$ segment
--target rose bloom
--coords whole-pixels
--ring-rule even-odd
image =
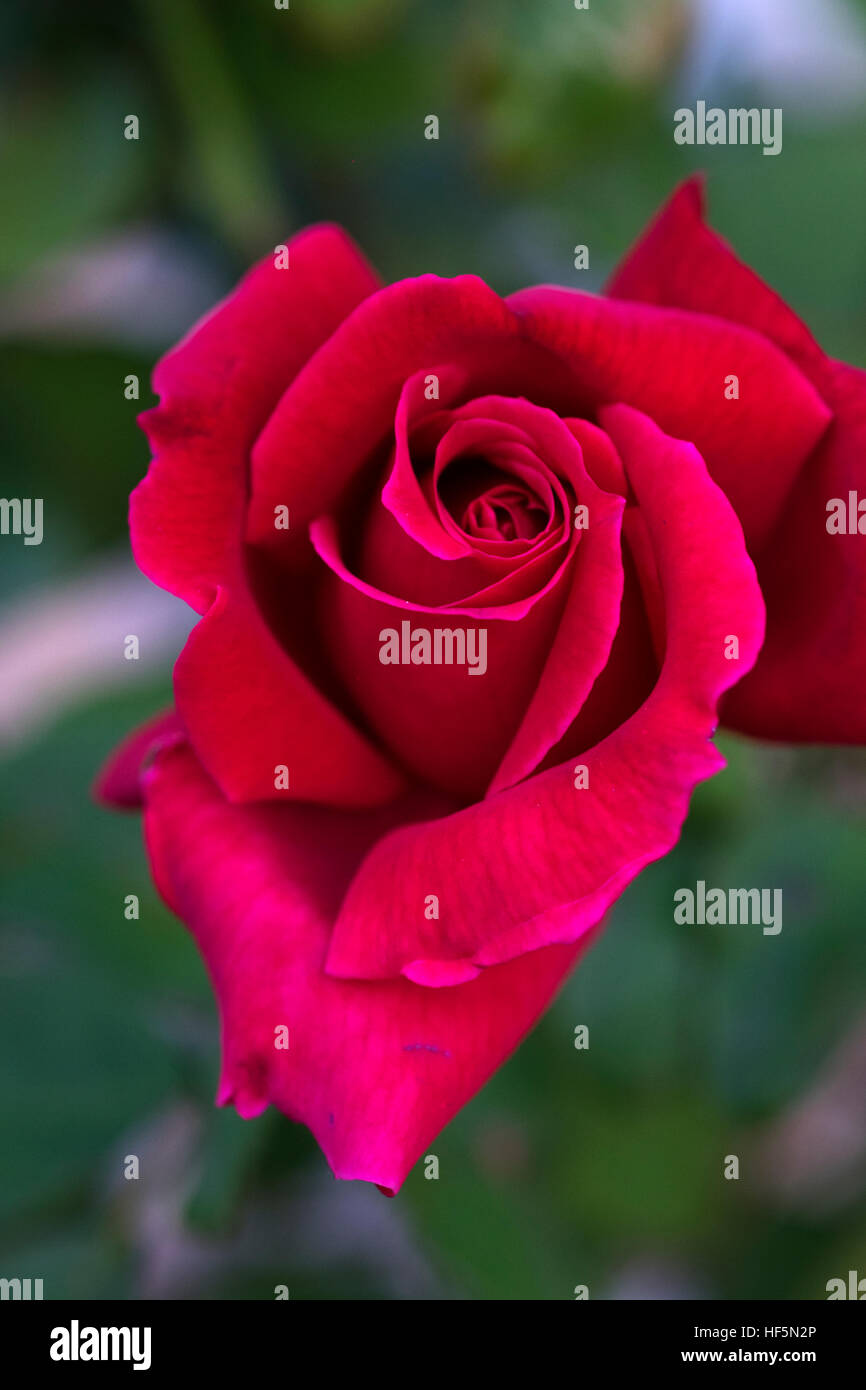
[[[827,359],[798,318],[704,224],[699,183],[680,188],[599,297],[560,286],[525,289],[503,300],[475,276],[411,278],[384,288],[350,240],[335,226],[312,227],[258,266],[155,370],[159,405],[142,416],[154,458],[131,503],[132,548],[141,570],[202,615],[174,666],[175,708],[129,738],[100,776],[99,793],[118,806],[143,804],[146,844],[159,893],[195,935],[219,999],[224,1057],[217,1099],[251,1118],[271,1103],[311,1129],[336,1175],[397,1191],[412,1164],[534,1024],[628,882],[676,843],[694,786],[725,765],[711,741],[720,715],[730,727],[772,739],[863,741],[866,583],[858,537],[828,531],[827,502],[854,489],[866,439],[864,375]]]

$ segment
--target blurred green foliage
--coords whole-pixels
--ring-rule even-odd
[[[677,5],[610,0],[577,17],[567,1],[294,0],[288,14],[261,0],[142,0],[132,5],[13,2],[0,18],[0,182],[10,194],[0,260],[0,295],[54,254],[143,223],[171,228],[227,288],[248,263],[306,221],[334,217],[349,228],[385,276],[477,271],[503,292],[540,278],[595,288],[667,194],[699,161],[671,141],[671,86],[685,37]],[[626,892],[603,935],[530,1040],[435,1143],[442,1178],[427,1182],[419,1164],[396,1204],[447,1297],[569,1299],[577,1283],[602,1297],[635,1261],[667,1259],[710,1297],[821,1297],[828,1277],[866,1266],[866,1209],[862,1181],[835,1203],[785,1202],[757,1177],[761,1131],[807,1093],[859,1018],[866,967],[862,922],[865,759],[858,753],[772,750],[728,739],[729,772],[698,790],[682,844]],[[0,1160],[3,1272],[40,1273],[50,1296],[133,1297],[142,1288],[143,1218],[116,1175],[130,1139],[175,1114],[192,1117],[188,1178],[177,1197],[179,1226],[213,1253],[191,1297],[270,1297],[275,1283],[289,1283],[293,1299],[394,1297],[394,1286],[357,1251],[316,1265],[285,1244],[241,1257],[233,1240],[250,1211],[273,1211],[324,1166],[309,1136],[275,1114],[249,1125],[211,1108],[219,1045],[210,988],[190,939],[155,897],[135,819],[105,814],[88,799],[92,773],[119,736],[168,699],[170,672],[149,670],[124,694],[79,706],[4,761],[0,791],[2,841],[0,1105],[5,1118]],[[63,577],[125,536],[125,499],[147,459],[120,384],[128,371],[148,378],[148,351],[113,341],[48,340],[19,331],[0,345],[0,430],[6,494],[45,494],[64,521],[37,552],[3,550],[4,594]],[[866,362],[866,175],[863,114],[838,121],[786,120],[784,156],[770,161],[752,149],[702,151],[714,222],[808,320],[830,352]],[[783,888],[785,928],[773,939],[750,927],[683,929],[671,921],[674,888],[706,882]],[[589,276],[572,269],[575,242],[592,247]],[[722,1180],[724,1154],[741,1154],[741,1182]],[[123,919],[124,895],[141,895],[141,921]],[[140,116],[140,141],[122,140],[123,117]],[[422,139],[426,114],[440,116],[440,141]],[[573,1048],[576,1025],[589,1025],[590,1049]]]

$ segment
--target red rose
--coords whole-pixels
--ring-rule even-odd
[[[313,227],[255,270],[155,371],[161,404],[143,417],[155,459],[132,499],[131,536],[140,568],[203,615],[175,665],[176,710],[131,738],[101,778],[102,794],[121,805],[144,799],[147,846],[159,891],[194,932],[214,980],[222,1016],[224,1063],[218,1099],[251,1117],[271,1102],[312,1129],[338,1177],[370,1179],[393,1192],[442,1126],[513,1049],[543,1010],[609,906],[637,872],[676,843],[693,786],[724,765],[711,741],[719,698],[754,665],[763,635],[763,606],[750,551],[769,602],[769,642],[755,670],[726,700],[735,727],[798,738],[862,738],[862,658],[853,651],[855,604],[866,598],[853,573],[855,539],[826,533],[826,498],[847,495],[865,394],[854,371],[829,363],[791,313],[702,226],[696,185],[683,188],[616,277],[611,298],[548,286],[501,299],[476,277],[410,279],[383,289],[342,231]]]

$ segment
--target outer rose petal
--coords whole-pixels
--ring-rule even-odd
[[[280,396],[309,356],[365,296],[377,289],[376,279],[356,248],[338,228],[312,227],[289,243],[289,269],[277,269],[272,256],[253,269],[230,296],[157,365],[153,381],[162,403],[141,417],[156,454],[147,475],[131,497],[130,525],[135,559],[147,576],[207,614],[192,634],[175,670],[175,695],[179,711],[200,757],[230,799],[299,798],[345,805],[377,804],[392,797],[402,781],[394,769],[306,678],[273,636],[250,596],[242,549],[250,448]],[[290,790],[276,790],[273,771],[278,762],[289,766]]]
[[[548,1003],[582,948],[556,946],[487,972],[483,978],[457,988],[431,991],[402,980],[357,984],[330,979],[323,971],[331,924],[344,886],[380,825],[372,816],[349,816],[289,806],[231,806],[224,801],[187,748],[178,745],[160,754],[146,778],[146,836],[155,879],[170,907],[190,926],[209,968],[220,1003],[224,1066],[217,1101],[234,1104],[243,1117],[258,1115],[270,1102],[311,1129],[338,1178],[368,1180],[394,1193],[433,1138],[517,1045]],[[276,1030],[289,1029],[289,1049],[275,1048]]]
[[[139,809],[142,803],[141,781],[142,771],[151,754],[162,746],[185,738],[183,726],[176,712],[170,710],[152,717],[127,736],[113,752],[102,767],[93,785],[93,793],[99,801],[124,809]]]
[[[859,535],[828,535],[826,502],[866,488],[866,373],[829,359],[797,316],[771,288],[738,259],[727,243],[705,224],[701,180],[692,179],[677,191],[614,275],[609,292],[614,296],[712,313],[761,331],[795,360],[833,412],[833,424],[797,480],[788,505],[756,562],[768,610],[767,640],[753,672],[724,699],[723,721],[748,733],[767,738],[823,742],[865,742],[866,733],[866,546]]]
[[[242,279],[238,287],[157,364],[152,385],[161,398],[159,406],[142,414],[141,421],[155,454],[147,475],[131,495],[130,522],[133,549],[138,566],[156,583],[184,599],[201,614],[208,610],[217,585],[238,574],[246,504],[249,451],[278,400],[305,362],[361,300],[379,288],[376,277],[350,239],[337,227],[316,225],[289,242],[289,269],[277,269],[272,256],[258,264]]]
[[[828,360],[824,381],[837,413],[830,432],[803,473],[777,529],[757,563],[768,612],[767,642],[755,672],[745,681],[743,692],[729,695],[722,706],[722,715],[729,726],[763,738],[830,743],[866,743],[866,535],[827,533],[827,502],[836,497],[847,505],[850,490],[862,499],[866,490],[866,372]]]
[[[678,189],[616,270],[606,290],[609,296],[709,314],[750,327],[771,340],[804,368],[824,355],[804,323],[758,275],[737,258],[725,241],[704,223],[703,179],[695,175]]]
[[[802,466],[826,428],[831,415],[813,387],[785,355],[763,336],[722,319],[639,303],[626,303],[557,287],[537,287],[510,296],[508,303],[525,318],[527,334],[574,364],[592,404],[623,402],[642,410],[671,435],[694,442],[737,512],[750,547],[758,546],[767,537]],[[732,373],[740,380],[740,399],[725,399],[725,381]]]
[[[601,419],[616,445],[655,546],[666,611],[666,649],[661,675],[650,696],[633,717],[579,760],[589,768],[588,787],[575,789],[571,764],[556,767],[450,817],[397,830],[380,841],[362,865],[344,901],[332,938],[327,970],[341,977],[385,978],[399,973],[430,986],[443,983],[443,962],[459,977],[546,945],[575,941],[593,925],[641,868],[670,849],[678,837],[693,786],[725,764],[711,742],[719,696],[754,663],[763,634],[763,604],[737,518],[692,445],[668,438],[646,417],[626,406],[604,409]],[[439,899],[439,920],[426,920],[423,906],[431,893]],[[727,660],[724,649],[731,633],[739,638],[739,661]]]

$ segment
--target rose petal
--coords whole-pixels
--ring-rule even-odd
[[[821,374],[825,390],[835,409],[835,421],[801,478],[771,540],[757,561],[768,612],[767,640],[758,665],[744,683],[742,694],[731,692],[721,707],[727,725],[762,738],[827,743],[866,743],[866,514],[850,510],[866,501],[866,372],[828,360]],[[846,534],[828,533],[828,503],[835,499],[843,504],[848,529]],[[855,519],[864,532],[850,530],[850,521]]]
[[[466,557],[442,560],[410,537],[388,509],[375,504],[362,520],[357,559],[351,570],[342,557],[345,551],[351,552],[352,531],[358,527],[357,513],[345,512],[340,529],[335,521],[325,517],[313,523],[309,531],[314,549],[333,572],[350,576],[346,581],[364,592],[411,611],[465,612],[489,617],[494,615],[507,620],[523,619],[550,585],[570,555],[567,530],[562,524],[534,550],[513,555],[491,554],[475,541]]]
[[[483,796],[524,715],[555,633],[565,595],[562,585],[551,585],[519,622],[503,621],[497,611],[431,610],[381,597],[341,569],[323,592],[322,634],[348,692],[394,757],[417,777],[465,801]],[[480,672],[472,676],[469,664],[382,664],[383,632],[390,629],[402,639],[404,621],[410,633],[422,629],[431,635],[437,630],[460,633]],[[480,671],[480,655],[484,654],[486,670]]]
[[[670,435],[692,441],[704,457],[712,476],[727,494],[739,516],[750,548],[756,549],[768,535],[800,469],[827,426],[831,415],[815,390],[789,359],[763,336],[722,319],[644,304],[599,298],[571,289],[543,287],[519,291],[507,301],[524,319],[528,335],[576,365],[587,399],[593,406],[620,401],[644,411]],[[726,382],[731,375],[739,378],[739,400],[725,399]]]
[[[704,223],[703,178],[696,175],[681,185],[615,271],[606,291],[609,296],[713,315],[743,325],[762,333],[802,366],[824,355],[802,321],[758,275],[738,259],[724,239]]]
[[[441,602],[424,603],[382,590],[351,570],[343,557],[337,527],[333,518],[325,516],[310,525],[310,537],[316,552],[330,571],[358,593],[408,614],[413,612],[434,613],[446,618],[458,615],[516,623],[523,620],[556,586],[567,568],[576,545],[576,535],[553,552],[543,552],[506,571],[501,578],[490,580],[486,587],[455,598],[446,587],[446,579],[453,581],[452,571],[462,562],[449,563],[449,572],[443,578],[441,587],[445,590]],[[405,555],[417,555],[415,548],[410,545]],[[384,519],[381,513],[374,524],[381,525]],[[396,541],[396,525],[391,533]]]
[[[142,804],[141,777],[146,762],[160,747],[184,738],[183,726],[175,710],[168,710],[151,718],[127,736],[107,759],[94,782],[93,793],[98,800],[121,809],[139,809]]]
[[[201,614],[210,606],[217,585],[237,576],[240,566],[249,450],[283,392],[309,357],[361,300],[377,289],[377,279],[350,239],[336,226],[315,226],[290,240],[288,269],[277,269],[273,255],[252,269],[233,292],[158,363],[152,379],[161,404],[139,417],[155,453],[147,475],[131,495],[130,522],[133,549],[138,566],[156,583],[183,598]]]
[[[328,701],[287,656],[248,594],[220,588],[208,613],[193,630],[174,668],[175,702],[195,751],[230,801],[290,799],[344,807],[375,806],[393,799],[405,785],[401,773]],[[280,784],[277,767],[288,768],[288,789]]]
[[[456,394],[463,382],[463,373],[435,373],[439,394],[435,400],[429,401],[425,395],[428,373],[421,371],[416,373],[407,380],[400,394],[395,416],[395,447],[391,468],[382,492],[382,504],[392,514],[406,534],[417,544],[439,559],[459,560],[471,554],[472,548],[466,538],[456,538],[444,530],[433,506],[422,488],[414,466],[410,441],[411,426],[425,406],[429,412],[440,413],[446,401]]]

